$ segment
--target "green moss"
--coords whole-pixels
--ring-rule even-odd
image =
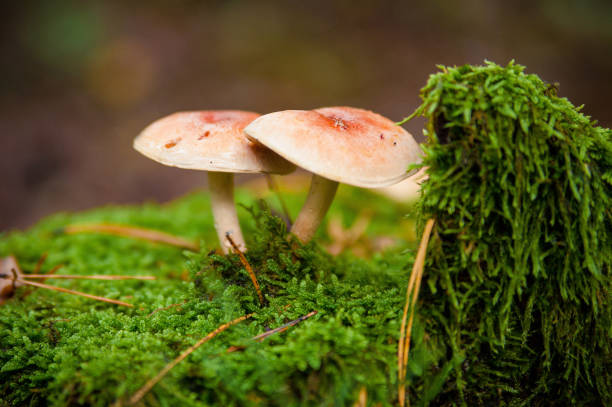
[[[266,206],[257,205],[252,209],[258,232],[246,256],[255,270],[266,298],[266,307],[261,308],[249,276],[236,255],[201,254],[190,260],[190,267],[199,297],[238,311],[234,315],[255,312],[255,323],[243,334],[241,343],[246,345],[249,337],[261,331],[262,327],[273,327],[317,309],[319,314],[284,338],[278,337],[256,347],[249,346],[247,351],[232,363],[229,357],[220,368],[236,386],[229,386],[227,399],[217,399],[219,390],[213,383],[209,390],[215,402],[228,402],[237,388],[269,405],[291,405],[303,401],[344,405],[354,400],[361,386],[369,388],[372,399],[387,403],[393,398],[393,373],[398,329],[397,314],[402,305],[401,287],[406,277],[405,266],[410,256],[402,253],[388,254],[385,259],[377,258],[371,264],[344,257],[335,259],[325,253],[314,242],[305,247],[287,238],[284,224],[278,218],[271,216]]]
[[[612,130],[601,128],[564,98],[557,97],[555,88],[524,72],[524,67],[510,63],[506,68],[490,63],[484,66],[441,67],[442,72],[432,75],[422,92],[423,104],[414,114],[426,116],[428,143],[424,165],[429,167],[429,179],[424,185],[420,211],[422,219],[436,218],[436,224],[428,252],[425,275],[427,280],[420,313],[426,320],[426,331],[443,343],[445,357],[441,361],[461,357],[465,361],[454,370],[439,399],[440,404],[579,405],[612,404],[612,303],[610,299],[612,274]]]
[[[171,371],[142,402],[146,405],[242,405],[350,404],[355,400],[362,385],[367,387],[370,399],[389,404],[395,393],[395,348],[399,329],[398,320],[412,252],[395,249],[363,261],[344,255],[333,259],[316,245],[294,249],[284,237],[284,225],[270,214],[269,207],[257,205],[251,195],[239,191],[239,201],[254,212],[238,209],[251,249],[248,256],[258,274],[267,303],[262,309],[238,258],[207,254],[217,245],[206,194],[195,194],[165,206],[150,204],[139,207],[110,207],[79,214],[59,214],[45,220],[29,231],[8,233],[0,239],[0,256],[16,254],[25,270],[32,270],[42,253],[49,253],[44,270],[63,263],[66,274],[155,274],[160,278],[152,282],[49,281],[53,284],[131,302],[137,305],[134,309],[122,308],[56,292],[37,290],[22,300],[23,289],[0,309],[0,400],[9,405],[108,405],[128,398],[170,360],[219,325],[253,310],[257,316],[231,328],[199,349]],[[197,254],[126,238],[89,234],[65,236],[53,232],[68,223],[102,220],[155,228],[187,237],[201,237],[205,250]],[[332,208],[332,216],[343,214],[349,225],[362,209],[353,202],[366,200],[382,210],[368,233],[397,230],[397,218],[408,211],[406,206],[398,205],[364,191],[342,188]],[[261,343],[250,341],[250,337],[312,311],[319,311],[317,315],[283,333],[276,334]],[[296,213],[304,194],[286,194],[292,213]],[[232,345],[246,345],[244,351],[223,354]],[[149,315],[153,310],[187,300],[184,304]],[[181,279],[188,270],[195,276],[196,285]],[[322,228],[320,241],[328,240]]]

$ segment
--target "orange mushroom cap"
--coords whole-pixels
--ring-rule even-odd
[[[331,180],[356,186],[373,188],[391,185],[411,175],[407,171],[408,164],[419,162],[421,151],[416,141],[408,132],[390,120],[371,111],[349,107],[327,107],[311,111],[297,110],[289,110],[272,113],[257,118],[244,129],[246,134],[293,163],[311,172]]]
[[[292,171],[295,167],[281,157],[264,147],[247,139],[242,132],[244,127],[260,115],[256,113],[232,110],[220,110],[216,111],[195,111],[174,113],[156,121],[143,130],[133,143],[135,149],[152,160],[171,166],[189,169],[237,173],[255,173],[259,172],[284,174]]]

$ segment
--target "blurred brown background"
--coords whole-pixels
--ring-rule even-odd
[[[291,108],[312,108],[329,105],[350,105],[371,109],[396,120],[412,112],[419,103],[418,92],[437,65],[480,64],[485,58],[504,65],[512,58],[549,82],[560,82],[560,94],[585,107],[584,111],[608,127],[612,125],[612,2],[608,0],[546,0],[540,1],[446,0],[381,2],[371,1],[188,1],[42,1],[4,2],[0,44],[0,177],[0,230],[27,227],[42,216],[61,210],[78,210],[108,203],[134,203],[146,200],[169,200],[206,183],[204,173],[177,170],[157,164],[132,151],[131,140],[151,121],[178,110],[232,108],[268,112]],[[414,121],[406,126],[420,140],[422,122]]]

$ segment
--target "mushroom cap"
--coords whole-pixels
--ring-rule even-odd
[[[169,166],[198,170],[239,173],[256,173],[260,172],[285,174],[294,170],[295,166],[263,146],[248,139],[242,131],[245,126],[260,115],[256,113],[231,110],[219,110],[217,111],[199,111],[177,112],[152,123],[135,138],[133,145],[137,151],[153,160]]]
[[[264,115],[255,120],[244,129],[246,134],[295,164],[311,172],[332,180],[356,186],[372,188],[388,186],[398,182],[410,175],[407,169],[409,164],[420,162],[421,150],[414,138],[404,129],[385,117],[367,110],[349,107],[327,107],[311,111],[297,110],[287,110]]]

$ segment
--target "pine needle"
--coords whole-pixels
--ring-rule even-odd
[[[133,307],[133,305],[122,301],[110,299],[85,293],[64,288],[30,281],[22,279],[18,279],[16,282],[23,284],[46,289],[57,291],[74,295],[82,296],[88,298],[95,300],[118,305],[129,307]]]
[[[405,384],[406,370],[410,345],[410,339],[416,302],[421,284],[425,258],[431,232],[435,222],[433,219],[429,219],[426,224],[413,267],[407,289],[406,296],[406,301],[403,313],[398,348],[398,397],[400,406],[404,407],[407,400],[405,396]],[[410,315],[408,319],[408,312],[410,308]]]
[[[87,233],[97,233],[115,235],[134,238],[148,241],[156,243],[161,243],[179,247],[193,251],[199,251],[199,245],[192,241],[187,240],[183,238],[159,231],[150,229],[113,224],[91,224],[69,225],[64,228],[60,231],[66,234]]]
[[[364,386],[360,389],[357,401],[354,403],[353,407],[367,407],[367,390],[365,386]]]
[[[258,341],[262,341],[269,336],[278,333],[285,331],[291,327],[317,314],[319,312],[315,310],[292,321],[274,329],[267,331],[252,338],[253,340]]]
[[[34,272],[35,274],[39,273],[43,264],[48,256],[48,253],[43,253],[39,259],[35,267]]]
[[[226,239],[228,240],[236,254],[239,256],[241,262],[247,271],[249,275],[257,293],[260,303],[263,307],[264,303],[264,299],[258,282],[255,274],[251,266],[242,252],[236,244],[231,237],[229,233],[226,233]]]
[[[165,366],[155,377],[151,379],[130,398],[129,404],[135,404],[141,400],[171,369],[192,353],[203,344],[210,340],[228,328],[253,316],[255,314],[251,313],[240,317],[233,320],[220,326],[201,339],[195,344],[182,353],[181,355]]]
[[[166,310],[186,304],[189,300],[187,299],[182,302],[173,304],[163,307],[158,308],[153,311],[147,315],[147,319],[148,318],[152,316],[158,312]]]
[[[255,336],[250,339],[252,340],[261,342],[268,337],[274,334],[286,331],[291,327],[317,314],[319,312],[315,310],[283,325],[274,329],[265,332],[261,334]],[[234,352],[238,350],[244,349],[244,346],[231,346],[227,349],[226,353],[230,353]]]
[[[154,280],[157,278],[154,276],[136,276],[114,275],[66,275],[32,274],[23,274],[21,278],[28,279],[78,279],[101,280]]]

